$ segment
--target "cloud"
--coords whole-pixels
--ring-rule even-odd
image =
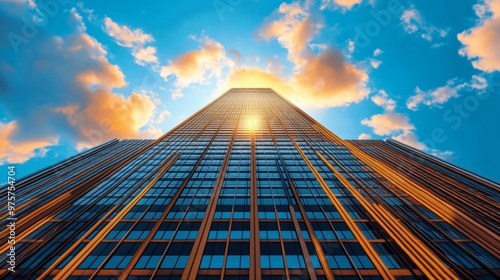
[[[307,61],[307,46],[316,30],[322,27],[322,23],[314,23],[313,19],[306,10],[306,8],[301,6],[298,2],[290,4],[282,3],[276,12],[265,20],[263,25],[257,30],[257,36],[263,39],[268,39],[276,38],[282,47],[288,50],[288,59],[294,63],[296,68],[300,67]]]
[[[313,37],[324,25],[314,21],[308,10],[307,5],[301,6],[298,2],[291,4],[282,3],[278,10],[265,20],[257,33],[260,38],[267,39],[276,39],[287,52],[287,59],[294,64],[292,74],[288,77],[283,78],[279,76],[270,77],[271,73],[254,69],[250,71],[260,78],[265,77],[267,81],[272,81],[274,85],[280,80],[279,88],[288,88],[282,93],[297,104],[302,104],[306,106],[326,107],[331,106],[343,106],[360,101],[367,97],[369,90],[366,86],[368,75],[363,71],[346,60],[343,54],[338,50],[327,48],[317,55],[313,54],[308,48]],[[236,68],[237,74],[230,77],[229,84],[239,84],[240,81],[235,79],[241,72]],[[243,70],[246,80],[249,71]]]
[[[375,69],[377,69],[382,63],[382,61],[378,59],[375,59],[375,58],[383,53],[383,51],[377,48],[377,49],[374,50],[373,54],[373,58],[370,58],[369,61],[371,66]]]
[[[231,71],[230,72],[226,80],[221,88],[216,91],[220,92],[224,92],[231,88],[238,87],[255,87],[256,84],[263,87],[267,87],[271,88],[287,97],[290,97],[290,93],[296,92],[292,87],[291,83],[287,80],[272,72],[263,70],[257,67],[242,67],[240,68],[236,68]]]
[[[388,135],[392,134],[396,132],[401,132],[414,130],[416,128],[409,121],[408,117],[398,113],[390,112],[386,112],[388,113],[374,115],[369,119],[364,119],[361,123],[368,126],[373,128],[375,134],[382,136]]]
[[[447,102],[450,98],[454,97],[458,97],[458,90],[455,80],[448,80],[445,86],[440,87],[427,91],[422,91],[418,86],[415,91],[416,94],[408,98],[407,103],[407,108],[415,111],[420,104],[436,107]]]
[[[382,63],[382,61],[374,59],[369,59],[370,65],[375,69],[377,69]]]
[[[166,66],[161,67],[160,76],[166,80],[170,79],[171,77],[175,78],[175,88],[172,92],[173,96],[178,97],[182,96],[181,90],[193,84],[203,84],[214,78],[220,78],[224,68],[233,66],[234,62],[227,57],[224,47],[221,44],[206,36],[198,38],[193,37],[191,38],[199,42],[200,46],[198,50],[191,51],[181,55],[171,62]]]
[[[154,41],[153,37],[149,34],[144,33],[141,29],[137,29],[133,30],[126,26],[121,26],[108,17],[106,17],[104,21],[104,27],[107,34],[117,40],[117,43],[122,46],[129,47],[142,46],[149,42]]]
[[[441,151],[437,149],[432,149],[428,147],[423,143],[418,140],[418,136],[416,135],[414,126],[406,116],[398,113],[390,112],[385,113],[372,116],[371,118],[362,120],[362,124],[373,128],[374,134],[381,136],[388,136],[395,140],[438,157],[445,159],[450,157],[454,152],[449,151]]]
[[[383,108],[387,111],[392,111],[394,110],[396,106],[396,102],[393,99],[389,98],[388,94],[383,90],[379,90],[379,92],[374,96],[371,99],[375,104]]]
[[[418,137],[415,132],[416,128],[410,121],[410,119],[405,115],[392,111],[395,106],[395,102],[389,102],[386,94],[379,92],[379,94],[371,99],[377,104],[383,107],[391,106],[392,110],[386,110],[386,112],[382,114],[377,114],[361,121],[361,124],[371,127],[376,135],[390,137],[395,140],[438,157],[445,159],[450,157],[454,152],[448,151],[441,151],[437,149],[432,149],[418,140]]]
[[[155,123],[160,124],[164,121],[166,117],[171,117],[171,112],[167,110],[165,110],[158,114],[158,115],[156,119]]]
[[[147,64],[155,64],[158,62],[158,58],[156,56],[156,48],[151,46],[145,47],[146,44],[155,41],[152,35],[145,33],[140,29],[135,29],[133,30],[127,26],[118,24],[108,17],[106,17],[104,21],[104,29],[107,34],[116,40],[117,43],[121,46],[127,47],[132,49],[132,54],[134,57],[136,63],[143,66]]]
[[[15,121],[12,121],[8,123],[0,123],[0,166],[7,163],[24,163],[32,157],[38,156],[42,157],[46,154],[48,146],[56,145],[59,139],[53,136],[49,136],[44,138],[22,141],[16,141],[15,143],[11,141],[11,137],[19,127]]]
[[[328,49],[328,46],[325,44],[323,44],[311,43],[307,45],[312,49],[324,50]],[[354,42],[353,43],[354,45]]]
[[[372,97],[372,101],[377,105],[384,108],[385,112],[382,114],[377,114],[362,120],[361,124],[371,127],[373,130],[374,134],[381,136],[389,136],[394,139],[413,147],[421,150],[425,150],[427,149],[426,145],[418,141],[418,138],[414,131],[416,129],[407,116],[393,111],[395,110],[396,104],[394,100],[389,98],[388,94],[384,90],[380,90],[376,95]]]
[[[458,40],[462,43],[463,47],[459,50],[459,54],[466,57],[471,60],[474,68],[487,72],[500,71],[500,0],[486,0],[474,5],[475,12],[479,19],[476,26],[457,35]]]
[[[158,58],[156,56],[156,49],[155,47],[147,46],[149,47],[135,49],[132,53],[132,54],[135,58],[135,62],[138,64],[143,66],[147,64],[155,64],[158,62]]]
[[[402,133],[394,136],[391,138],[405,144],[420,150],[429,151],[429,149],[426,145],[419,141],[417,135],[412,131],[407,130]],[[452,153],[449,151],[445,151],[445,153]],[[437,155],[438,150],[435,150]]]
[[[293,73],[292,81],[300,91],[309,93],[302,94],[309,98],[313,98],[311,102],[317,105],[324,104],[323,106],[343,106],[363,100],[368,95],[369,91],[366,87],[366,83],[368,80],[368,75],[350,63],[346,62],[342,54],[335,50],[328,50],[317,56],[311,56],[299,71]]]
[[[483,77],[478,75],[473,75],[470,82],[468,83],[462,84],[458,89],[465,88],[469,90],[475,90],[481,93],[487,89],[488,85],[487,79]]]
[[[461,83],[460,84],[458,79],[452,79],[448,80],[444,86],[433,89],[426,91],[422,91],[418,86],[415,92],[416,94],[408,98],[406,104],[408,109],[416,111],[419,105],[423,104],[432,107],[438,107],[443,104],[447,102],[449,99],[458,97],[461,90],[474,91],[480,94],[484,92],[488,86],[487,81],[484,77],[477,75],[473,75],[470,81]]]
[[[112,89],[124,87],[126,83],[124,75],[119,67],[108,62],[106,51],[99,42],[88,34],[80,16],[73,9],[67,13],[68,27],[72,28],[66,36],[55,36],[42,29],[26,44],[19,48],[18,54],[0,39],[0,56],[5,59],[1,64],[0,81],[6,81],[0,88],[0,107],[9,121],[3,125],[1,141],[3,149],[2,158],[10,162],[20,162],[34,156],[41,156],[47,147],[58,144],[61,140],[72,143],[76,147],[84,147],[93,146],[116,137],[149,137],[154,130],[148,126],[155,110],[154,96],[134,93],[127,97],[114,93]],[[2,10],[0,13],[3,23],[0,27],[1,35],[7,30],[20,30],[24,23],[18,16]],[[25,153],[26,157],[20,157],[20,153]],[[19,110],[21,103],[23,110]]]
[[[233,48],[228,51],[229,54],[233,56],[236,66],[237,65],[239,64],[243,57],[243,55],[237,50]]]
[[[270,57],[266,58],[266,66],[265,70],[275,74],[280,75],[281,74],[284,67],[279,61],[276,57]]]
[[[320,8],[321,10],[329,8],[341,7],[342,9],[347,10],[351,9],[354,5],[359,4],[363,1],[361,0],[321,0],[321,4]]]
[[[199,43],[199,48],[182,54],[161,68],[160,76],[167,80],[173,80],[175,88],[171,92],[172,99],[176,99],[183,96],[182,90],[195,84],[207,84],[215,80],[220,93],[231,87],[253,87],[257,84],[263,87],[271,87],[278,91],[297,104],[316,107],[345,106],[365,99],[369,93],[367,86],[368,76],[364,71],[348,61],[340,51],[330,48],[323,44],[311,44],[312,37],[322,28],[322,24],[314,21],[309,12],[307,4],[303,6],[298,3],[287,4],[283,3],[273,14],[265,19],[263,23],[256,31],[257,37],[267,40],[276,39],[287,52],[287,58],[293,65],[293,70],[285,76],[281,76],[284,67],[276,57],[267,57],[265,69],[255,67],[241,66],[235,60],[239,61],[243,60],[243,55],[236,50],[231,49],[227,52],[222,44],[206,36],[196,37],[190,36]],[[320,53],[314,55],[309,48],[319,49]],[[251,55],[245,59],[252,59]]]
[[[371,135],[364,133],[363,133],[359,135],[358,138],[360,140],[365,140],[372,139]]]
[[[350,40],[348,40],[348,45],[347,49],[350,54],[352,54],[355,50],[355,45],[354,41]]]
[[[404,10],[400,18],[401,24],[406,32],[410,34],[416,33],[422,38],[428,41],[432,41],[436,37],[446,37],[448,34],[448,30],[438,28],[426,23],[419,11],[412,4],[408,10]]]
[[[111,134],[117,138],[134,138],[143,134],[140,129],[148,124],[153,117],[156,106],[154,102],[148,95],[134,92],[127,98],[107,91],[97,90],[90,96],[88,106],[81,106],[77,104],[54,108],[53,111],[64,115],[72,126],[78,129],[83,135],[90,146],[93,146],[94,142],[100,142],[103,137],[107,134]]]
[[[377,48],[377,49],[374,50],[373,54],[374,56],[378,56],[382,54],[384,52],[382,50]]]
[[[313,107],[346,106],[354,102],[359,102],[368,96],[369,90],[364,86],[369,77],[363,72],[352,65],[344,61],[342,56],[338,51],[329,50],[316,57],[311,57],[302,68],[301,70],[295,71],[290,77],[282,77],[270,71],[263,70],[256,67],[247,67],[235,68],[231,70],[224,84],[223,88],[219,89],[221,93],[232,87],[253,87],[257,84],[263,87],[270,87],[277,91],[296,104]]]

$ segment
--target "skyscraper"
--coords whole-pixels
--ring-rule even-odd
[[[16,184],[15,272],[9,271],[8,213],[2,214],[2,278],[11,279],[49,278],[62,279],[363,279],[498,279],[500,274],[499,184],[394,141],[348,141],[341,139],[271,89],[259,88],[240,88],[230,90],[157,140],[113,140],[20,180]]]

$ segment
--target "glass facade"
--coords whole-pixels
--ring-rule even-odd
[[[315,279],[500,279],[499,184],[391,140],[348,141],[341,139],[271,89],[259,88],[240,88],[230,90],[157,140],[113,140],[18,181],[16,194],[18,220],[15,273],[7,270],[7,214],[2,215],[1,279]]]

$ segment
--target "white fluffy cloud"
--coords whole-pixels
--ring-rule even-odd
[[[418,10],[411,4],[410,9],[404,10],[400,18],[401,24],[406,32],[410,34],[416,33],[422,38],[428,41],[432,41],[435,37],[446,37],[449,32],[445,29],[441,29],[431,25],[426,22]]]
[[[387,111],[392,111],[394,110],[396,106],[396,102],[393,99],[389,98],[388,94],[383,90],[379,90],[379,92],[370,99],[377,105],[383,108]]]
[[[459,50],[459,54],[466,57],[472,61],[474,68],[487,72],[500,71],[500,0],[484,0],[474,6],[474,9],[478,18],[477,24],[476,26],[457,35],[459,41],[462,43],[463,47]]]
[[[146,44],[155,41],[152,35],[145,33],[140,29],[135,29],[133,30],[129,27],[124,25],[120,25],[115,22],[110,18],[106,17],[104,21],[104,29],[108,35],[115,39],[118,44],[125,47],[131,48],[136,63],[143,66],[147,64],[155,64],[158,62],[158,58],[156,56],[156,48],[151,46],[145,47]]]
[[[474,91],[480,93],[487,88],[487,80],[483,77],[477,75],[473,75],[470,81],[461,83],[458,82],[458,79],[452,79],[447,81],[446,85],[433,89],[426,91],[422,91],[418,86],[415,91],[415,95],[408,98],[406,104],[408,109],[416,111],[421,104],[431,107],[438,107],[445,103],[449,101],[449,99],[458,97],[461,90]]]
[[[407,103],[407,108],[412,110],[416,110],[419,105],[422,104],[429,106],[438,106],[447,102],[450,98],[454,97],[458,97],[458,91],[455,80],[448,80],[446,85],[427,91],[422,91],[418,86],[415,91],[415,95],[408,98]]]

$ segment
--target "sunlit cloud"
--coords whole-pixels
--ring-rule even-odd
[[[428,147],[427,145],[420,141],[415,131],[416,127],[411,122],[408,116],[394,111],[397,105],[395,101],[389,97],[387,93],[383,90],[380,90],[376,95],[372,97],[372,101],[377,105],[383,108],[386,111],[382,114],[377,114],[362,120],[361,124],[365,125],[372,128],[375,135],[389,137],[400,142],[412,147],[426,152],[441,158],[448,158],[454,153],[450,151],[443,151]],[[363,134],[358,137],[358,139],[370,139],[370,135]]]
[[[410,131],[415,129],[414,125],[410,123],[409,118],[399,113],[387,112],[389,113],[375,115],[368,119],[364,119],[361,123],[368,126],[373,128],[374,133],[381,136],[385,136],[398,132]]]
[[[200,45],[199,49],[182,54],[173,61],[169,61],[168,65],[161,67],[160,76],[166,80],[171,78],[175,78],[175,89],[172,90],[172,96],[174,99],[182,96],[182,89],[183,89],[193,84],[204,84],[213,78],[221,78],[223,69],[234,65],[234,61],[227,57],[226,52],[223,45],[206,36],[201,37],[190,37],[194,40],[198,41]]]
[[[276,39],[288,54],[287,59],[294,64],[292,75],[284,78],[279,76],[270,77],[272,74],[254,69],[250,71],[260,78],[264,77],[277,87],[287,89],[283,94],[296,103],[308,106],[322,107],[335,106],[343,106],[363,100],[368,95],[369,90],[366,86],[368,75],[356,66],[347,61],[345,57],[340,51],[325,47],[320,54],[314,55],[308,48],[313,37],[324,25],[320,22],[315,22],[310,15],[307,4],[302,6],[298,3],[287,4],[283,3],[271,16],[267,18],[257,32],[258,36],[265,39]],[[245,79],[248,79],[249,71],[245,70],[242,72],[238,72],[234,75],[230,75],[229,84],[238,84],[242,82],[236,79],[240,73],[244,73]]]
[[[321,10],[329,8],[334,8],[339,7],[346,10],[351,9],[354,5],[359,4],[363,1],[361,0],[321,0],[321,4],[320,8]]]
[[[366,133],[363,133],[359,135],[358,138],[360,140],[367,140],[372,139],[371,135],[370,135]]]
[[[89,146],[94,146],[96,142],[101,142],[107,133],[114,137],[123,139],[130,138],[147,138],[159,135],[150,131],[141,131],[141,128],[146,126],[153,118],[156,106],[151,98],[145,94],[137,93],[132,93],[128,98],[105,91],[97,90],[90,97],[89,104],[84,107],[77,105],[72,105],[54,108],[54,112],[64,114],[72,126],[77,128],[84,137],[79,143],[80,147],[86,144]]]
[[[107,51],[96,39],[88,34],[81,17],[73,8],[67,12],[67,19],[71,32],[64,36],[54,36],[42,31],[20,50],[16,64],[3,63],[0,75],[0,81],[5,81],[0,97],[3,112],[11,121],[2,123],[1,148],[1,159],[10,162],[21,162],[37,156],[43,156],[50,147],[58,144],[62,139],[73,144],[76,148],[91,147],[116,137],[125,138],[151,137],[158,134],[151,122],[156,111],[156,102],[150,94],[134,93],[126,97],[112,91],[127,85],[124,74],[118,66],[110,63],[106,57]],[[4,24],[0,25],[1,34],[7,28],[17,30],[23,23],[18,17],[8,14],[1,14]],[[11,49],[0,48],[2,57],[10,56]],[[23,110],[19,111],[19,104],[23,104]]]
[[[282,3],[278,9],[274,14],[265,19],[263,25],[259,28],[257,33],[259,37],[267,40],[275,38],[288,52],[288,59],[295,64],[295,68],[299,68],[306,63],[309,53],[307,49],[308,44],[311,40],[314,33],[323,26],[319,21],[315,23],[313,19],[307,11],[307,7],[303,7],[297,2],[290,4]]]
[[[46,148],[57,144],[59,140],[56,136],[48,136],[43,138],[17,141],[13,139],[18,132],[18,124],[14,121],[7,123],[0,123],[0,165],[8,163],[23,163],[35,156],[44,157],[48,149]]]
[[[133,29],[133,30],[129,27],[124,25],[120,25],[112,20],[110,17],[106,17],[104,21],[104,29],[108,35],[114,38],[119,45],[133,49],[132,50],[132,54],[135,58],[135,62],[140,65],[155,64],[159,61],[156,55],[156,48],[151,46],[145,46],[145,44],[155,41],[154,40],[153,36],[144,32],[143,30],[139,29]]]
[[[388,94],[383,90],[379,90],[377,94],[372,97],[371,100],[377,105],[383,108],[387,111],[392,111],[394,110],[396,106],[396,102],[393,99],[389,98]]]
[[[500,0],[486,0],[474,5],[475,12],[478,17],[477,25],[470,29],[464,31],[457,35],[458,40],[462,43],[463,47],[459,50],[459,54],[466,57],[471,60],[474,68],[487,72],[500,71]]]

